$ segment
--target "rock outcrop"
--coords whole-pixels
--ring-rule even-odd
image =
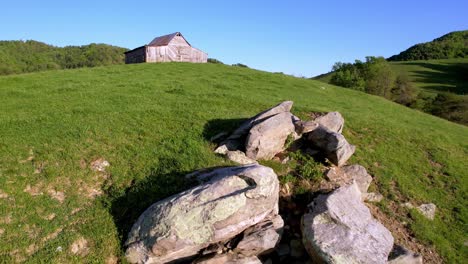
[[[165,263],[190,257],[197,255],[199,251],[213,244],[220,242],[225,242],[240,234],[246,229],[260,223],[265,220],[277,218],[279,185],[276,174],[270,168],[258,165],[251,165],[238,167],[222,168],[191,175],[202,183],[198,186],[155,203],[144,212],[133,226],[125,243],[127,247],[126,254],[127,260],[132,263]],[[276,219],[276,223],[275,230],[282,228]]]
[[[356,184],[341,187],[330,194],[318,196],[310,206],[311,212],[304,215],[302,220],[303,240],[305,246],[310,255],[319,260],[328,263],[386,263],[389,254],[393,245],[393,238],[390,232],[381,224],[372,217],[369,210],[361,200],[361,194]]]
[[[243,158],[239,158],[239,154],[236,153],[234,158],[229,157],[233,155],[232,151],[240,151],[245,149],[245,156],[254,160],[258,160],[262,159],[266,160],[271,159],[276,155],[284,150],[287,139],[291,136],[291,140],[296,140],[302,137],[306,139],[309,145],[314,149],[320,149],[329,160],[334,164],[338,166],[343,166],[355,151],[355,146],[349,144],[341,133],[344,126],[344,119],[339,112],[331,112],[320,116],[311,121],[302,121],[290,112],[293,102],[291,101],[285,101],[248,119],[215,149],[215,153],[225,155],[230,159],[242,164],[250,162]]]
[[[389,257],[394,240],[390,232],[373,217],[363,201],[377,202],[384,198],[379,193],[366,193],[373,178],[362,165],[345,165],[355,151],[355,146],[349,144],[342,134],[344,119],[338,111],[322,114],[312,120],[302,121],[291,113],[292,101],[285,101],[248,119],[219,145],[215,152],[225,155],[228,159],[245,166],[201,170],[190,174],[185,177],[197,181],[200,185],[155,203],[142,214],[132,228],[125,244],[127,260],[132,263],[164,263],[185,262],[209,264],[228,263],[253,264],[278,262],[285,263],[308,263],[311,257],[319,262],[336,263],[420,263],[421,257],[411,252]],[[287,165],[294,158],[294,166],[307,165],[304,161],[284,152],[286,147],[291,151],[302,151],[301,155],[310,155],[321,161],[327,160],[334,164],[325,174],[327,181],[322,180],[319,185],[320,191],[330,193],[320,195],[307,207],[308,201],[291,200],[291,189],[288,183],[284,184],[281,190],[283,197],[281,204],[282,216],[279,215],[279,183],[276,175],[271,168],[258,165],[257,160],[275,160]],[[436,205],[426,204],[415,208],[433,220]],[[312,187],[311,180],[304,179],[300,183]],[[213,138],[221,140],[228,133],[221,133]],[[292,178],[301,172],[293,169]],[[288,232],[283,233],[283,226]]]

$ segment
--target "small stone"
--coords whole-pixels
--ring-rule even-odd
[[[220,146],[215,149],[214,152],[218,154],[225,155],[226,155],[229,150],[227,146],[223,144],[223,145]]]
[[[431,220],[433,220],[435,216],[436,210],[436,205],[432,203],[428,203],[430,204],[423,204],[416,208],[419,212],[420,212],[427,218]]]
[[[383,199],[383,195],[379,193],[371,192],[370,193],[366,193],[364,195],[363,193],[364,201],[369,202],[375,202],[377,203],[382,201]]]
[[[408,208],[408,209],[412,209],[415,207],[409,202],[407,202],[403,204],[400,206]]]
[[[56,252],[62,252],[63,250],[64,249],[60,246],[59,246],[56,248]]]
[[[232,161],[243,165],[252,164],[256,164],[257,162],[257,161],[246,156],[244,152],[237,150],[235,151],[228,151],[226,154],[227,158]]]

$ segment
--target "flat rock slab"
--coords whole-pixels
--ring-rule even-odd
[[[279,185],[277,176],[271,168],[258,165],[250,165],[237,167],[221,168],[192,174],[203,184],[167,198],[152,205],[141,215],[132,228],[125,243],[127,260],[131,263],[166,263],[197,255],[199,251],[215,243],[228,240],[241,233],[246,229],[264,220],[266,216],[278,215],[278,207]]]
[[[386,263],[390,252],[392,249],[394,240],[390,232],[381,224],[372,217],[369,210],[361,200],[361,194],[356,184],[344,186],[327,195],[321,195],[315,199],[311,206],[311,212],[304,215],[302,220],[303,242],[306,249],[311,256],[317,260],[327,263]]]

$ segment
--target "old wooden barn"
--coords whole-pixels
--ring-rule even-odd
[[[191,46],[191,45],[183,36],[179,31],[168,35],[157,37],[148,44],[129,51],[125,52],[125,61],[127,64],[131,63],[154,62],[170,62],[174,61],[181,62],[206,63],[208,54]]]

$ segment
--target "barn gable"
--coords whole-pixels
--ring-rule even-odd
[[[173,45],[182,46],[191,46],[190,44],[183,36],[180,32],[177,32],[170,34],[158,37],[157,37],[151,41],[148,45],[149,46],[156,46],[154,47],[161,46]]]

